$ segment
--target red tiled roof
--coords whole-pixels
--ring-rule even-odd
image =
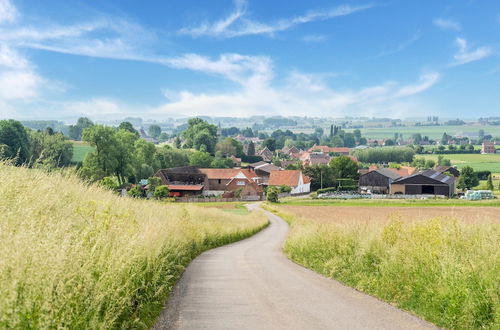
[[[205,168],[201,168],[199,169],[202,173],[206,174],[208,179],[227,179],[227,180],[231,179],[236,176],[239,172],[242,172],[247,178],[251,179],[255,177],[259,177],[256,175],[254,171],[246,169],[223,169]]]
[[[418,170],[414,167],[402,166],[398,169],[396,168],[386,168],[389,170],[403,177],[409,176],[413,174]]]
[[[270,175],[269,181],[269,185],[272,186],[272,185],[277,186],[284,185],[294,187],[298,186],[299,179],[301,172],[300,170],[284,170],[280,171],[272,171]],[[307,177],[303,176],[304,180],[304,183],[311,182],[309,181],[306,182],[306,178]]]
[[[202,185],[168,185],[169,190],[173,190],[178,191],[178,190],[185,191],[197,191],[202,190],[204,186]]]

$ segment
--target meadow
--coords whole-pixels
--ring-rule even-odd
[[[459,169],[465,166],[470,166],[476,171],[480,171],[487,170],[493,173],[500,173],[500,153],[495,154],[442,154],[443,158],[449,159],[451,161],[452,165],[456,165]],[[438,155],[416,155],[416,157],[421,157],[432,160],[437,161]]]
[[[283,250],[291,260],[324,275],[411,312],[441,327],[453,329],[498,329],[500,325],[500,282],[497,277],[500,272],[500,225],[498,217],[500,208],[494,207],[453,207],[424,208],[418,213],[414,213],[419,209],[408,206],[394,208],[390,207],[320,206],[294,206],[286,203],[267,205],[267,209],[280,215],[289,222],[291,229]]]
[[[77,141],[73,141],[73,156],[71,161],[74,163],[78,163],[83,162],[83,161],[88,153],[94,150],[94,148],[86,143],[87,142]]]
[[[0,329],[43,328],[105,329],[110,328],[149,329],[159,314],[170,291],[188,263],[199,254],[208,249],[248,237],[267,225],[267,218],[261,213],[226,212],[219,209],[119,197],[97,186],[83,183],[69,172],[48,173],[0,164],[0,243]],[[239,205],[232,209],[242,209]]]

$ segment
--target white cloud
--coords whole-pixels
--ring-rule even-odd
[[[32,99],[38,96],[38,92],[42,82],[42,79],[35,73],[28,71],[5,71],[0,73],[0,99],[5,100],[27,100]]]
[[[317,43],[326,41],[327,37],[323,35],[311,34],[312,35],[307,35],[302,38],[302,40],[306,42]]]
[[[421,75],[418,83],[413,85],[409,85],[402,88],[397,92],[396,96],[400,97],[405,96],[409,96],[420,93],[428,89],[437,83],[440,77],[440,74],[436,72],[432,72]]]
[[[18,15],[16,8],[14,7],[10,1],[11,0],[0,0],[0,24],[7,22],[14,22],[16,19]]]
[[[453,20],[449,19],[439,18],[437,18],[433,20],[433,24],[443,30],[460,31],[461,29],[461,24]]]
[[[492,54],[492,49],[486,46],[480,47],[474,50],[469,50],[469,48],[466,40],[462,38],[456,38],[455,42],[459,49],[457,53],[453,56],[455,61],[450,65],[455,66],[461,65],[480,60],[489,56]]]
[[[288,30],[298,25],[316,21],[321,21],[331,19],[336,17],[345,16],[374,7],[370,4],[357,6],[343,5],[327,10],[323,10],[311,11],[303,15],[285,19],[281,19],[271,23],[265,23],[252,20],[246,17],[247,11],[247,0],[236,0],[234,11],[224,18],[212,23],[204,22],[197,27],[183,28],[177,32],[182,35],[189,35],[193,37],[209,36],[214,37],[229,38],[250,35],[256,35],[261,34],[272,35],[277,32]]]

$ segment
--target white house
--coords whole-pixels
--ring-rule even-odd
[[[279,171],[271,171],[268,186],[279,186],[283,185],[288,186],[292,188],[291,195],[297,194],[308,193],[310,192],[310,178],[306,176],[299,170],[283,170]]]

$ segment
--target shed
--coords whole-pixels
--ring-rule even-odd
[[[364,174],[360,175],[359,182],[359,186],[361,191],[370,191],[374,193],[380,193],[385,194],[389,193],[390,186],[394,181],[399,179],[402,176],[386,168],[382,168],[380,169],[374,170]]]
[[[403,194],[418,195],[422,194],[435,195],[441,195],[451,197],[455,191],[455,181],[454,177],[443,174],[435,170],[428,170],[417,173],[410,176],[401,178],[393,182],[390,187],[390,194]]]

